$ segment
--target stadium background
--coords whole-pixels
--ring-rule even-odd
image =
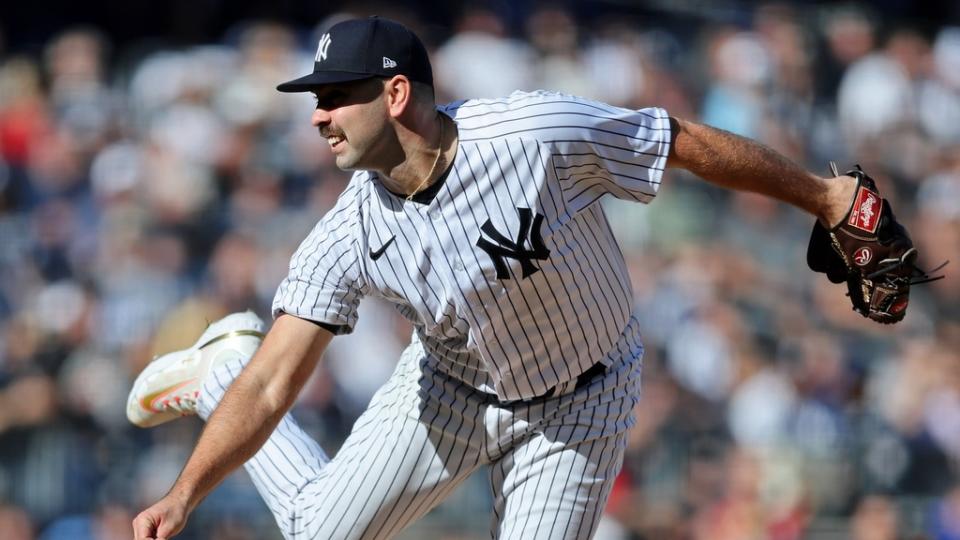
[[[859,4],[672,1],[516,2],[415,2],[388,4],[326,3],[179,0],[156,5],[143,2],[17,2],[0,7],[0,539],[129,539],[132,516],[164,492],[181,467],[201,427],[195,418],[143,431],[126,424],[123,404],[133,377],[154,354],[189,345],[207,321],[249,306],[263,316],[294,248],[346,181],[310,123],[311,97],[278,95],[274,84],[310,69],[320,22],[341,15],[379,13],[413,25],[431,48],[441,99],[497,96],[519,89],[550,88],[632,107],[653,105],[758,139],[825,175],[830,158],[848,166],[857,160],[873,175],[911,229],[928,265],[948,258],[960,264],[960,7],[954,2],[886,2]],[[812,218],[759,197],[723,192],[675,172],[650,207],[606,202],[631,269],[646,342],[644,393],[624,466],[598,539],[960,539],[960,357],[960,279],[952,266],[947,279],[916,290],[906,322],[891,329],[870,324],[851,312],[842,290],[807,270],[803,258]],[[356,335],[337,340],[294,412],[329,450],[335,450],[376,386],[387,376],[410,331],[387,306],[365,301]],[[181,539],[267,539],[280,537],[248,480],[239,472],[207,499]],[[490,504],[484,478],[478,476],[403,538],[486,539]]]

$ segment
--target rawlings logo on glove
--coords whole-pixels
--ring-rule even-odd
[[[847,222],[850,225],[869,233],[875,233],[879,221],[879,216],[876,210],[877,203],[881,200],[879,194],[862,184],[858,188],[857,195],[851,208]]]
[[[807,262],[812,270],[825,273],[833,283],[846,282],[853,309],[872,320],[886,324],[896,323],[904,318],[909,301],[910,286],[937,280],[944,276],[933,277],[916,267],[918,253],[905,229],[895,218],[888,202],[880,196],[874,181],[859,166],[846,173],[858,180],[856,195],[848,213],[838,225],[829,230],[817,221],[814,226],[807,253]],[[836,166],[832,161],[830,165],[834,176],[839,176]],[[945,262],[931,272],[943,268]]]

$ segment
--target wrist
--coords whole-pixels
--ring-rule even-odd
[[[192,511],[198,502],[195,499],[196,490],[178,481],[170,490],[166,497],[184,508],[188,513]]]
[[[817,214],[818,219],[826,228],[831,229],[838,225],[848,213],[852,205],[858,183],[856,178],[849,176],[839,176],[835,178],[822,179],[825,184],[825,195],[821,209]]]

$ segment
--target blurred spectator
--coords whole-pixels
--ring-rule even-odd
[[[705,93],[702,115],[703,121],[711,125],[751,138],[759,138],[765,105],[761,90],[772,78],[772,61],[769,52],[754,34],[743,32],[732,32],[721,30],[711,41],[707,54],[710,59],[712,83]]]
[[[33,533],[33,528],[28,514],[21,509],[14,506],[5,505],[0,505],[0,536],[6,540],[30,540],[34,538]]]
[[[889,498],[877,495],[871,495],[866,497],[860,502],[855,510],[851,523],[850,538],[854,540],[896,540],[901,537],[899,530],[899,519],[895,505]]]
[[[934,505],[930,521],[930,531],[933,540],[956,540],[960,539],[960,488],[953,487],[945,496]]]
[[[559,7],[544,5],[532,13],[527,20],[527,36],[538,55],[536,62],[539,71],[536,77],[541,87],[565,93],[587,97],[596,97],[598,93],[597,79],[590,78],[588,69],[582,58],[579,30],[575,21],[569,12]]]
[[[516,90],[533,90],[536,85],[533,75],[534,60],[531,47],[524,42],[515,40],[506,36],[503,22],[492,12],[474,8],[467,11],[456,24],[454,36],[437,49],[432,59],[435,72],[435,82],[441,99],[464,99],[473,97],[490,98],[503,97]]]

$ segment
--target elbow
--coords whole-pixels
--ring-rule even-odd
[[[290,384],[286,384],[284,381],[274,380],[262,387],[259,398],[261,402],[269,411],[271,415],[276,414],[282,415],[288,411],[294,404],[296,400],[297,394],[296,390],[292,389]]]
[[[261,413],[270,416],[277,414],[282,414],[291,408],[296,397],[296,392],[290,390],[290,384],[274,370],[263,370],[259,364],[251,363],[235,381],[229,391],[238,393],[242,399],[248,403],[255,404],[256,409]]]

